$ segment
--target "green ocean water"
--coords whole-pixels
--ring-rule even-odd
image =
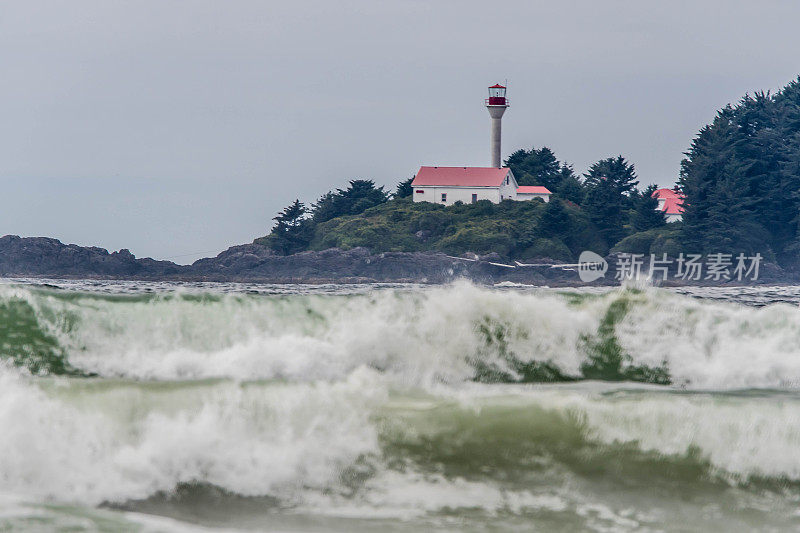
[[[465,282],[443,287],[395,286],[245,286],[56,281],[44,286],[16,280],[0,286],[0,531],[667,531],[779,531],[800,529],[800,291],[794,288],[664,290],[648,287],[595,291],[473,286]]]

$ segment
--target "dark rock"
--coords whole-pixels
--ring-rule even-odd
[[[577,269],[546,258],[525,261],[536,266],[511,267],[514,262],[495,253],[479,256],[468,253],[459,258],[436,252],[388,252],[373,254],[367,248],[337,249],[304,252],[282,257],[261,244],[246,244],[231,247],[212,258],[203,258],[188,266],[149,258],[137,259],[127,248],[111,253],[101,248],[64,244],[53,238],[24,238],[8,235],[0,238],[0,276],[13,277],[105,278],[155,280],[192,280],[291,283],[357,282],[402,282],[443,283],[464,277],[484,284],[506,281],[525,284],[562,286],[583,285],[578,276]],[[800,271],[785,271],[775,264],[763,263],[761,267],[758,283],[792,283],[800,279]],[[609,269],[605,276],[592,284],[598,285],[614,285],[618,256],[608,256]],[[695,284],[716,285],[734,282],[725,279],[717,283],[701,280]],[[688,284],[671,278],[667,284]]]
[[[159,276],[169,273],[175,273],[178,266],[173,263],[149,259],[138,260],[126,249],[110,254],[107,250],[97,247],[83,247],[73,244],[65,245],[56,239],[39,237],[33,238],[21,238],[17,236],[0,237],[0,276],[11,276],[124,277],[132,277],[140,275]]]

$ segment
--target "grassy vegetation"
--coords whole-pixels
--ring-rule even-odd
[[[587,217],[578,207],[568,202],[561,203],[565,216],[560,212],[559,228],[548,228],[547,204],[539,200],[524,202],[507,201],[497,204],[486,201],[448,206],[424,202],[414,204],[410,198],[396,198],[354,215],[342,216],[314,225],[308,246],[312,250],[321,250],[333,247],[343,248],[366,247],[375,252],[394,251],[439,251],[456,255],[471,252],[482,254],[496,252],[502,256],[523,259],[542,257],[565,260],[574,259],[584,248],[605,252],[608,247]],[[255,241],[270,246],[271,235]]]
[[[660,255],[665,253],[669,256],[674,257],[680,253],[680,242],[682,225],[678,222],[673,224],[635,233],[624,238],[611,249],[612,252],[643,254],[647,255],[652,254]]]

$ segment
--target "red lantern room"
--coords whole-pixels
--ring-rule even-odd
[[[489,93],[489,97],[486,102],[486,105],[493,106],[508,106],[508,102],[506,96],[506,87],[499,84],[492,85],[488,89]]]

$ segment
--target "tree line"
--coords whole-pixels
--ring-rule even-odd
[[[800,211],[800,77],[773,94],[764,91],[744,96],[738,103],[721,109],[710,124],[701,129],[693,141],[681,165],[679,184],[686,196],[684,219],[681,231],[682,245],[692,251],[703,253],[760,253],[785,265],[796,263],[800,249],[799,215]]]
[[[373,180],[357,179],[349,181],[348,187],[327,192],[309,207],[298,199],[285,208],[273,219],[275,223],[267,239],[267,244],[274,250],[286,255],[306,250],[314,235],[314,229],[318,225],[338,217],[359,214],[374,206],[387,202],[392,196],[381,187],[376,186]]]
[[[563,209],[562,202],[571,202],[585,211],[609,247],[631,234],[661,227],[666,224],[664,213],[657,210],[658,201],[652,196],[658,187],[652,184],[640,190],[634,166],[621,155],[600,160],[593,164],[581,179],[577,177],[571,165],[558,160],[549,147],[535,148],[528,150],[516,150],[504,163],[511,169],[520,185],[543,185],[553,192],[551,210]]]

